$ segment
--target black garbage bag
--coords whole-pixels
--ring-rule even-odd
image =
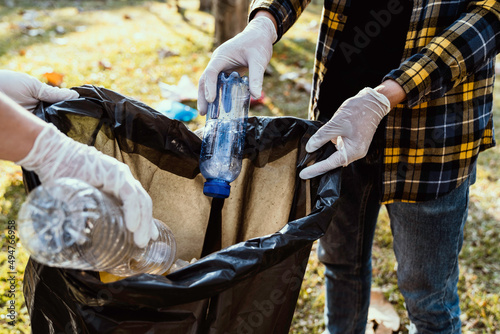
[[[200,138],[180,122],[169,119],[142,103],[106,89],[86,85],[76,88],[82,98],[49,105],[40,104],[34,114],[54,124],[63,132],[75,140],[90,145],[126,163],[153,199],[153,216],[163,221],[173,230],[178,246],[178,256],[187,261],[196,258],[196,262],[165,276],[144,274],[122,279],[96,272],[55,268],[42,265],[30,259],[25,272],[24,292],[34,333],[288,333],[312,243],[323,235],[330,222],[340,190],[340,171],[334,171],[307,182],[298,178],[298,172],[314,160],[322,160],[334,151],[333,145],[327,145],[314,155],[305,154],[305,143],[321,124],[290,117],[249,117],[242,173],[231,185],[231,195],[222,203],[202,195],[203,179],[199,171]],[[25,184],[28,191],[40,184],[35,174],[24,172]]]

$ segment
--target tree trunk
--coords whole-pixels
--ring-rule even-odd
[[[213,12],[215,19],[215,37],[214,46],[216,47],[233,37],[244,29],[247,24],[247,20],[249,5],[249,0],[214,0]]]

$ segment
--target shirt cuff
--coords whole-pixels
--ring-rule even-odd
[[[392,79],[399,83],[404,90],[407,97],[406,102],[410,108],[434,98],[440,97],[444,92],[439,91],[430,93],[432,92],[431,86],[439,87],[442,81],[442,78],[439,74],[438,67],[434,61],[426,55],[416,54],[401,64],[399,68],[393,70],[385,76],[383,80]]]

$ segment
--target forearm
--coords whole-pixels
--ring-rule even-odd
[[[382,94],[389,100],[391,109],[392,109],[399,103],[403,102],[406,98],[406,94],[403,88],[395,81],[391,79],[388,79],[374,89],[378,92]]]
[[[500,49],[500,2],[490,0],[478,2],[472,2],[467,11],[452,24],[437,35],[422,48],[419,52],[414,54],[402,63],[399,68],[392,71],[387,75],[385,79],[393,79],[402,85],[407,95],[407,105],[412,108],[422,102],[440,98],[448,91],[456,86],[481,69],[491,65],[491,61],[495,58]],[[418,44],[422,42],[418,40],[414,43]]]
[[[17,104],[0,91],[0,141],[3,145],[0,145],[0,159],[4,160],[17,161],[25,157],[31,149],[38,135],[47,124]]]

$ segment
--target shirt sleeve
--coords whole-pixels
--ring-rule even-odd
[[[407,94],[407,103],[409,107],[413,107],[423,102],[441,97],[449,90],[461,83],[464,79],[494,60],[500,48],[500,2],[496,0],[488,0],[484,1],[472,1],[467,8],[467,12],[463,14],[451,25],[436,36],[419,52],[413,55],[401,64],[399,68],[390,72],[384,79],[393,79],[401,85]]]
[[[277,23],[278,29],[277,33],[278,37],[276,42],[280,40],[284,34],[296,21],[310,2],[312,0],[253,0],[250,7],[249,21],[255,16],[256,12],[263,9],[269,11],[274,17]]]

